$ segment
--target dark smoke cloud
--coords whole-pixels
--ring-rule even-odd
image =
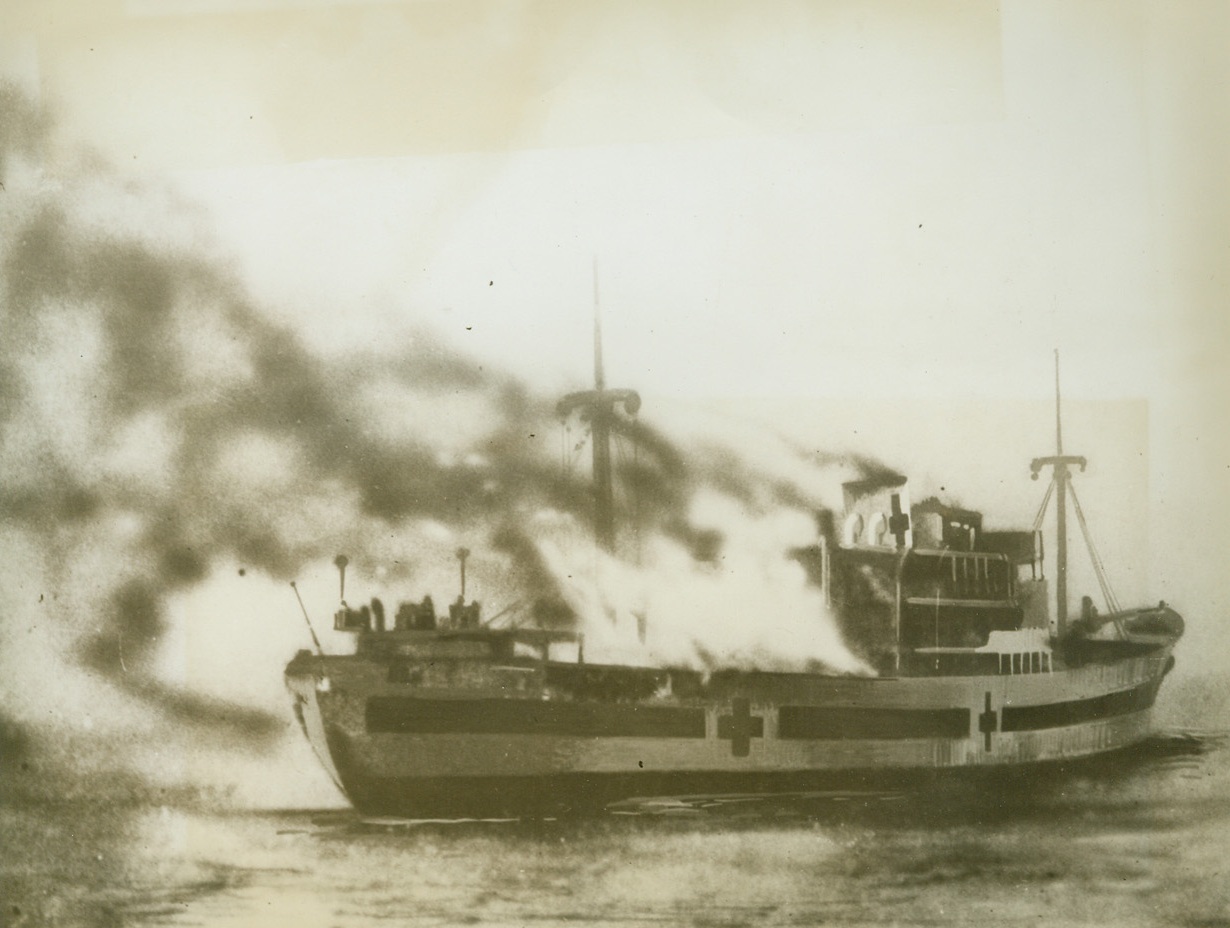
[[[293,541],[279,530],[277,512],[218,496],[217,470],[234,440],[250,434],[287,444],[305,464],[302,480],[354,489],[361,504],[355,523],[367,516],[392,522],[412,515],[462,523],[508,510],[515,495],[559,493],[559,476],[525,447],[525,427],[548,413],[508,379],[488,376],[423,336],[395,355],[328,364],[311,357],[292,333],[261,318],[224,273],[190,255],[159,252],[140,240],[101,236],[82,230],[65,202],[43,203],[13,228],[2,268],[7,338],[1,355],[8,378],[9,415],[34,414],[35,403],[22,403],[36,387],[10,372],[38,372],[54,361],[56,333],[43,324],[52,306],[72,327],[99,333],[98,360],[89,368],[91,416],[69,455],[36,439],[33,448],[9,448],[9,453],[34,452],[20,478],[0,491],[0,512],[55,542],[67,527],[121,512],[139,517],[139,536],[123,562],[115,564],[115,588],[110,597],[110,624],[82,653],[94,668],[116,673],[122,661],[113,639],[126,638],[129,661],[138,665],[162,629],[163,597],[203,578],[214,559],[226,554],[280,577],[290,577],[305,559],[325,553],[312,542]],[[388,439],[364,424],[368,414],[356,399],[373,377],[419,392],[473,391],[487,396],[495,422],[481,450],[494,463],[481,467],[446,466],[427,442]],[[112,439],[139,424],[142,416],[155,416],[171,447],[157,485],[102,472],[88,458],[105,459]],[[228,342],[239,346],[241,373],[205,381],[192,375],[192,352]],[[194,344],[191,334],[200,327],[222,334],[213,344]],[[27,420],[24,431],[37,431],[40,424]]]
[[[271,507],[228,498],[216,475],[235,439],[249,434],[287,443],[304,461],[302,479],[356,489],[362,517],[395,520],[414,513],[452,521],[475,518],[481,505],[507,506],[513,486],[546,485],[544,466],[519,450],[513,436],[543,411],[509,378],[492,378],[424,336],[394,354],[325,365],[310,356],[293,333],[264,319],[219,265],[158,241],[158,215],[149,234],[98,229],[98,211],[116,210],[116,228],[130,225],[125,211],[147,212],[150,196],[111,174],[53,173],[47,157],[47,120],[24,97],[7,87],[1,92],[4,245],[0,251],[0,295],[6,337],[0,345],[0,413],[5,427],[2,450],[8,478],[0,492],[0,515],[42,538],[44,553],[60,578],[68,577],[86,531],[117,515],[136,520],[136,532],[114,551],[96,600],[105,624],[80,645],[84,664],[180,718],[212,719],[256,735],[270,731],[270,720],[198,699],[160,684],[146,673],[151,650],[164,630],[166,596],[200,581],[224,554],[284,578],[321,549],[287,537]],[[429,443],[388,440],[364,426],[365,411],[355,400],[371,373],[419,393],[467,391],[488,395],[499,424],[488,435],[489,450],[502,459],[506,478],[492,492],[483,469],[440,466]],[[165,457],[152,474],[105,467],[117,440],[148,422],[153,446],[135,453]],[[82,414],[79,422],[48,421],[46,398],[58,392]],[[232,353],[232,368],[200,374],[200,354],[215,351]],[[64,346],[77,337],[85,347],[78,358]]]
[[[5,337],[0,343],[0,458],[7,476],[0,493],[0,516],[38,538],[52,575],[66,582],[87,550],[107,549],[90,595],[98,614],[83,624],[77,656],[85,666],[179,721],[220,725],[256,742],[278,729],[274,718],[193,695],[157,680],[150,663],[165,631],[168,596],[201,582],[223,558],[290,580],[305,563],[348,547],[354,557],[378,528],[431,518],[460,531],[478,531],[513,561],[514,580],[536,619],[557,625],[572,615],[533,542],[532,512],[549,507],[587,520],[593,506],[586,468],[567,473],[533,436],[554,421],[554,398],[536,397],[511,375],[488,370],[422,331],[401,343],[339,359],[323,360],[251,302],[223,262],[202,245],[192,209],[163,190],[140,186],[89,160],[66,169],[51,156],[46,114],[12,89],[0,88],[0,224],[0,310]],[[683,542],[699,561],[716,558],[724,540],[718,531],[691,526],[688,508],[695,489],[704,483],[745,502],[811,508],[816,502],[787,481],[769,482],[728,450],[686,457],[670,439],[643,422],[620,422],[616,435],[632,452],[620,461],[624,489],[617,498],[620,518]],[[476,420],[466,439],[443,440],[426,408],[461,399]],[[268,458],[274,475],[247,487],[244,455],[254,447]],[[335,503],[327,520],[303,518],[304,499]]]
[[[224,556],[285,579],[344,539],[354,545],[374,525],[427,517],[455,527],[484,526],[515,563],[525,584],[539,594],[538,614],[557,617],[566,612],[524,531],[527,512],[542,505],[584,514],[592,504],[583,474],[562,475],[556,462],[527,437],[553,420],[553,402],[532,396],[512,376],[489,372],[421,331],[406,343],[330,362],[313,356],[292,331],[267,319],[219,262],[161,232],[184,219],[159,211],[166,193],[134,184],[96,164],[92,170],[54,168],[47,152],[47,119],[28,101],[6,88],[0,165],[6,168],[0,282],[5,338],[0,348],[4,460],[9,478],[0,490],[0,515],[39,537],[51,567],[67,578],[88,534],[119,517],[135,524],[105,562],[106,577],[92,595],[104,621],[78,648],[83,664],[179,718],[213,718],[258,735],[270,727],[259,717],[198,700],[154,680],[148,664],[164,628],[167,597],[202,580]],[[421,404],[434,398],[469,397],[481,422],[475,440],[444,457],[428,420],[419,431],[384,427],[398,412],[372,406],[373,385]],[[686,470],[677,450],[642,426],[629,433],[641,448],[635,478],[667,525],[682,533]],[[227,456],[246,440],[279,449],[296,468],[288,485],[252,497],[226,484]],[[319,537],[286,529],[299,501],[321,489],[356,505]],[[47,422],[48,396],[60,395],[80,418]],[[122,445],[128,455],[153,460],[151,468],[107,466]]]
[[[30,160],[42,158],[50,130],[50,120],[46,112],[15,86],[4,82],[0,82],[0,179],[6,174],[9,161],[15,157],[24,157]]]
[[[30,750],[30,734],[24,726],[0,711],[0,790],[6,793],[10,792],[17,773],[24,765],[28,768],[27,758]]]

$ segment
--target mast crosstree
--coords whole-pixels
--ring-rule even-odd
[[[639,393],[630,389],[610,389],[606,387],[603,363],[597,270],[595,261],[594,276],[594,389],[567,394],[557,404],[557,414],[564,419],[574,411],[579,411],[581,419],[590,421],[593,459],[593,478],[595,498],[594,515],[594,530],[598,545],[607,552],[613,552],[615,547],[614,501],[610,438],[618,407],[629,415],[635,415],[641,404]]]

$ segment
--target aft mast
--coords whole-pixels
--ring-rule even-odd
[[[594,528],[596,541],[603,550],[613,553],[615,548],[615,530],[610,438],[617,407],[622,407],[627,414],[634,415],[640,407],[640,397],[636,391],[628,389],[608,389],[605,384],[602,349],[597,264],[595,259],[594,270],[594,389],[568,394],[559,401],[557,411],[562,419],[578,409],[582,419],[589,419],[591,427],[595,503],[594,510]]]
[[[1059,354],[1056,348],[1055,358],[1056,455],[1036,458],[1030,464],[1033,479],[1037,479],[1042,468],[1049,465],[1054,469],[1051,488],[1055,491],[1057,512],[1056,531],[1056,635],[1061,639],[1066,636],[1068,619],[1067,578],[1067,494],[1070,477],[1069,466],[1078,465],[1083,472],[1087,465],[1087,460],[1084,456],[1063,455],[1059,369]]]

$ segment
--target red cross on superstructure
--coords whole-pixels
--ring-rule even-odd
[[[750,738],[764,736],[764,717],[752,715],[750,711],[750,699],[738,697],[732,700],[732,714],[718,718],[718,738],[729,739],[732,745],[732,755],[736,757],[747,757],[750,753]]]
[[[998,713],[992,709],[992,696],[988,690],[985,694],[985,710],[978,716],[979,729],[984,735],[984,750],[991,751],[993,734],[998,731]]]
[[[902,510],[901,497],[900,493],[892,493],[891,498],[891,513],[888,523],[889,530],[895,536],[897,548],[902,548],[906,546],[907,536],[910,526],[910,515]]]

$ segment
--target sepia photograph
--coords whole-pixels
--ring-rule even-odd
[[[0,926],[561,926],[1050,925],[1230,927],[1230,428],[1230,6],[1213,0],[718,0],[9,0],[0,7],[0,854]]]

